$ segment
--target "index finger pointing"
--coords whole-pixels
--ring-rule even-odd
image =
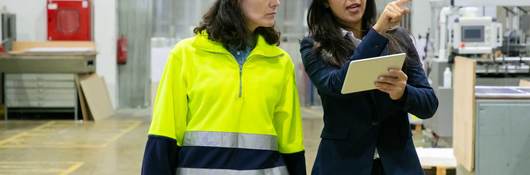
[[[396,4],[402,7],[408,5],[408,3],[409,3],[413,0],[396,0]]]

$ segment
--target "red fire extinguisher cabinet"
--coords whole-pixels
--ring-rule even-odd
[[[128,46],[128,41],[127,37],[123,36],[121,36],[118,38],[117,45],[117,63],[121,65],[125,64],[127,63],[128,51],[127,52]]]
[[[89,0],[47,0],[48,36],[48,40],[66,40],[87,41],[91,41],[91,4]]]

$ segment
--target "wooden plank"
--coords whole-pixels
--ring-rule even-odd
[[[455,57],[455,65],[453,77],[454,81],[453,118],[453,142],[454,154],[458,164],[459,164],[469,171],[474,171],[474,166],[475,122],[476,105],[475,96],[476,74],[475,75],[476,66],[476,61],[462,57]]]
[[[34,41],[17,41],[13,43],[13,52],[23,52],[29,49],[36,48],[56,48],[60,47],[67,48],[91,48],[95,50],[96,48],[94,42],[86,41],[46,41],[42,42]]]
[[[530,87],[530,81],[528,80],[520,80],[519,86],[524,87]]]
[[[436,167],[436,175],[446,175],[446,168],[442,167]]]
[[[96,49],[94,42],[86,41],[47,41],[43,42],[31,41],[18,41],[13,43],[13,49],[8,53],[11,55],[38,55],[45,56],[68,55],[93,55],[97,54]]]
[[[113,115],[114,111],[107,88],[106,84],[103,78],[96,75],[96,74],[92,74],[85,78],[80,81],[82,90],[86,99],[89,109],[95,121],[104,119]]]
[[[28,50],[24,52],[10,52],[10,56],[15,57],[32,57],[30,56],[37,57],[58,57],[77,56],[94,56],[98,53],[94,50],[74,51],[68,51],[60,52],[55,50],[59,49],[61,48],[54,48],[54,50],[50,49],[50,51],[45,51],[48,49],[36,50]]]

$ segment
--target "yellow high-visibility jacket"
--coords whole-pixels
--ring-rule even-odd
[[[289,55],[277,46],[268,44],[262,36],[258,36],[257,44],[241,67],[230,52],[220,43],[208,39],[208,34],[204,32],[191,38],[179,42],[171,52],[162,77],[153,109],[153,116],[143,164],[143,174],[159,174],[163,172],[182,174],[293,174],[303,165],[303,174],[305,174],[305,165],[303,155],[303,134],[298,95],[295,80],[294,66]]]

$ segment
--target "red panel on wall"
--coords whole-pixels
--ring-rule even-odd
[[[48,0],[47,3],[48,25],[48,40],[75,40],[86,41],[91,40],[91,8],[89,0]]]

